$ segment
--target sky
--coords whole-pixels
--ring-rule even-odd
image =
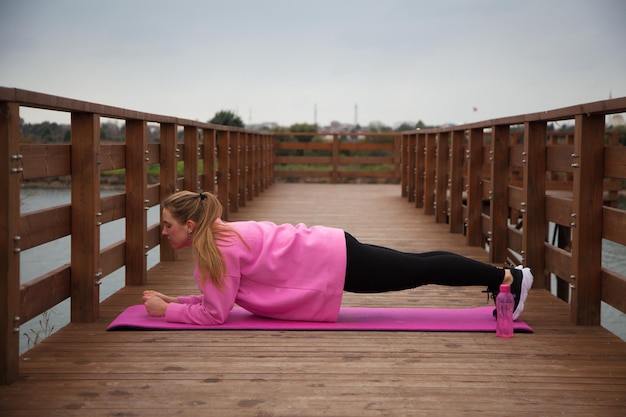
[[[220,110],[232,110],[247,124],[275,122],[283,126],[299,123],[316,123],[324,127],[332,121],[361,124],[380,123],[390,126],[421,121],[428,125],[459,124],[536,112],[626,95],[626,0],[253,0],[105,0],[0,0],[0,86],[18,88],[140,111],[208,122]],[[23,110],[20,114],[30,122],[69,120],[69,116]]]

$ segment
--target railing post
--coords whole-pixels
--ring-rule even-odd
[[[464,148],[465,130],[454,130],[452,133],[452,141],[450,153],[450,190],[449,229],[451,233],[463,233],[463,174]]]
[[[177,148],[177,125],[173,123],[162,123],[160,127],[160,198],[162,202],[168,196],[177,191],[177,157],[178,153]],[[160,257],[161,261],[175,261],[177,257],[176,251],[172,248],[167,239],[161,233],[160,238]]]
[[[253,160],[254,146],[253,135],[247,132],[242,132],[241,135],[243,150],[244,170],[242,174],[243,178],[244,194],[242,197],[242,206],[246,206],[247,201],[251,200],[253,196],[253,187],[252,178],[254,169],[253,166],[254,158]]]
[[[255,188],[254,197],[259,196],[269,185],[269,181],[270,167],[268,145],[269,147],[269,140],[267,135],[263,134],[257,134],[255,137],[256,150],[255,155]]]
[[[257,134],[255,137],[256,152],[255,153],[255,166],[254,197],[259,196],[269,184],[269,174],[270,170],[269,166],[267,145],[268,141],[266,135],[262,134]]]
[[[258,133],[254,133],[249,136],[249,145],[250,149],[249,162],[249,166],[250,172],[248,177],[249,179],[248,184],[250,193],[249,200],[251,201],[260,194],[262,183],[262,175],[263,171],[261,169],[262,154],[261,141],[261,137]]]
[[[339,135],[334,133],[333,138],[332,158],[331,179],[331,183],[336,184],[338,181],[339,173],[338,168],[339,170]]]
[[[259,196],[269,185],[269,181],[270,167],[268,145],[269,147],[269,140],[267,135],[261,134],[257,134],[255,137],[256,150],[255,155],[255,188],[254,197]]]
[[[403,170],[402,168],[403,186],[403,196],[407,197],[407,201],[410,203],[415,203],[415,144],[417,140],[417,134],[410,134],[403,137],[404,138],[402,162]]]
[[[238,212],[241,190],[240,191],[241,175],[241,153],[240,133],[235,131],[236,132],[230,132],[230,145],[231,149],[230,156],[230,173],[229,177],[230,181],[229,189],[230,193],[229,198],[230,212],[234,213]]]
[[[199,192],[198,171],[198,128],[194,126],[184,126],[184,148],[183,152],[184,160],[184,189],[195,192]]]
[[[424,181],[425,159],[425,148],[426,134],[422,133],[418,133],[416,136],[415,148],[414,149],[415,154],[414,171],[413,175],[414,177],[414,198],[416,208],[424,208]]]
[[[425,141],[424,162],[424,204],[423,211],[425,215],[434,215],[434,207],[436,167],[436,133],[430,133],[426,135]]]
[[[259,192],[265,191],[273,182],[274,166],[274,161],[271,154],[274,152],[273,145],[275,141],[275,136],[265,134],[261,134],[259,142],[259,165]]]
[[[400,161],[401,170],[400,174],[401,196],[408,199],[408,168],[407,164],[408,160],[408,143],[409,135],[403,134],[401,137],[400,150],[401,154]]]
[[[223,207],[223,213],[222,217],[224,220],[228,220],[229,214],[229,192],[230,160],[229,156],[230,152],[230,132],[228,131],[218,130],[217,132],[217,152],[218,166],[219,168],[217,178],[217,196]]]
[[[261,157],[263,165],[262,164],[263,176],[263,184],[261,188],[263,190],[267,189],[274,182],[275,174],[275,169],[276,135],[263,135],[262,140],[262,157]]]
[[[71,322],[91,322],[97,319],[99,314],[99,250],[100,236],[97,215],[100,211],[100,179],[98,163],[99,155],[100,119],[98,115],[91,113],[71,113],[71,274]]]
[[[489,261],[492,263],[498,263],[503,262],[507,259],[508,235],[508,191],[509,163],[508,159],[509,137],[510,129],[508,125],[497,125],[492,127],[492,136],[490,154],[490,175],[491,179],[490,202],[490,223],[489,230],[490,234],[489,238]]]
[[[248,175],[249,165],[247,136],[247,132],[237,132],[238,141],[240,150],[239,155],[239,178],[238,207],[245,207],[248,196]]]
[[[406,139],[405,147],[406,146],[405,158],[404,165],[405,163],[406,186],[405,193],[409,202],[415,203],[416,170],[416,161],[417,157],[416,153],[417,143],[417,134],[410,134]]]
[[[401,160],[402,156],[401,146],[402,142],[402,136],[397,134],[394,138],[394,149],[393,153],[394,159],[394,178],[393,182],[397,184],[401,182],[401,168],[402,164]]]
[[[467,226],[466,241],[468,246],[479,246],[483,244],[482,233],[482,188],[481,181],[483,162],[483,128],[470,129],[469,136],[468,159],[468,179],[467,202]]]
[[[436,188],[435,213],[435,221],[438,223],[445,223],[447,216],[447,198],[448,176],[449,167],[448,163],[449,151],[450,149],[449,144],[450,132],[442,132],[438,134],[437,141],[436,176],[435,174]]]
[[[264,189],[266,189],[275,182],[275,151],[276,136],[272,134],[273,135],[265,135],[266,141],[266,155],[265,159],[267,168],[267,182]]]
[[[250,134],[246,132],[247,141],[247,177],[246,181],[248,186],[247,200],[250,201],[256,196],[258,196],[259,188],[258,182],[259,176],[258,161],[259,163],[259,153],[258,134],[256,133]]]
[[[215,129],[203,129],[203,174],[204,178],[203,183],[203,190],[214,194],[216,190],[216,181],[217,171],[215,159],[216,157]]]
[[[267,140],[266,136],[262,134],[255,134],[255,149],[256,149],[254,158],[255,162],[254,187],[254,192],[253,196],[256,197],[269,185],[269,169],[267,168],[269,165],[267,147],[266,149]]]
[[[126,237],[125,254],[126,258],[125,281],[127,286],[145,285],[147,281],[147,208],[150,202],[146,199],[147,189],[147,123],[142,120],[126,120],[126,127],[126,211],[125,218]]]
[[[524,169],[523,190],[523,207],[522,256],[525,265],[532,269],[535,277],[534,288],[546,288],[548,284],[545,272],[545,245],[547,233],[546,200],[546,182],[547,154],[546,150],[547,126],[543,120],[536,122],[526,122],[524,129],[524,144],[523,165]]]
[[[1,363],[0,368],[0,383],[6,385],[16,380],[18,376],[19,350],[20,296],[20,255],[19,246],[20,190],[22,162],[20,151],[20,122],[19,107],[16,103],[0,102],[0,164],[4,167],[0,176],[0,193],[5,200],[0,206],[0,338]]]
[[[576,115],[575,122],[574,153],[572,157],[572,166],[574,170],[574,193],[572,227],[573,232],[572,249],[573,274],[571,286],[572,292],[572,320],[579,325],[600,325],[602,262],[602,241],[604,158],[604,115],[583,115]]]

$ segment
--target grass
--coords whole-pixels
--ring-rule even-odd
[[[354,165],[339,165],[338,169],[343,172],[357,171],[378,172],[383,172],[393,171],[395,167],[391,164],[358,164]],[[280,171],[332,171],[332,166],[327,164],[275,164],[275,170]]]
[[[160,175],[160,164],[150,164],[147,168],[148,175]],[[119,169],[109,170],[101,172],[104,175],[115,175],[124,176],[126,171],[124,167]],[[177,174],[180,176],[184,175],[184,161],[177,161]],[[198,171],[200,174],[203,170],[203,161],[199,159],[198,164]]]
[[[23,333],[27,340],[28,348],[29,349],[33,347],[52,334],[54,330],[54,326],[51,322],[50,317],[53,312],[52,310],[48,310],[41,314],[39,322],[40,328],[36,330],[32,328],[30,329],[30,333],[27,332]]]

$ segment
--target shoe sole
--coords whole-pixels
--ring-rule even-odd
[[[515,268],[522,271],[522,280],[520,292],[520,299],[518,305],[513,314],[513,320],[517,319],[523,311],[525,302],[527,298],[529,290],[531,289],[533,282],[533,276],[530,268],[519,266]]]

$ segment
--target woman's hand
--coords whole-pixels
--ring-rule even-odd
[[[168,296],[159,292],[151,290],[147,290],[143,292],[142,299],[146,308],[147,313],[151,316],[156,317],[164,317],[167,307],[168,303],[177,302],[177,298]]]
[[[150,316],[157,317],[164,317],[165,315],[168,303],[160,297],[156,295],[147,295],[144,293],[143,297],[145,308],[146,306],[146,311]]]
[[[143,296],[142,298],[144,302],[144,303],[148,300],[146,299],[153,297],[157,297],[167,303],[177,302],[177,298],[175,297],[168,296],[159,292],[151,290],[147,290],[143,292]]]

